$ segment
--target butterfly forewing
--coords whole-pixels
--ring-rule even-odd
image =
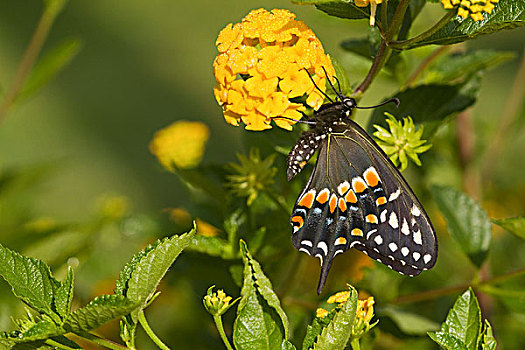
[[[321,265],[321,276],[318,289],[318,294],[324,284],[333,259],[337,255],[353,247],[364,252],[373,258],[401,273],[413,276],[434,265],[437,257],[437,243],[430,220],[412,191],[397,169],[372,139],[358,125],[348,120],[345,128],[329,134],[320,143],[317,164],[305,188],[299,197],[294,208],[291,220],[294,228],[293,243],[296,248],[320,259]]]

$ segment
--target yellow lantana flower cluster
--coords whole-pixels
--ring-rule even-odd
[[[222,107],[225,120],[230,124],[237,126],[242,121],[248,130],[263,130],[271,128],[271,121],[281,128],[291,130],[295,120],[300,120],[306,107],[303,103],[291,102],[295,98],[306,97],[305,104],[317,110],[323,103],[324,96],[314,85],[305,70],[310,73],[318,87],[324,91],[326,84],[327,73],[331,80],[335,73],[329,55],[325,54],[321,43],[310,28],[304,22],[295,20],[295,14],[287,10],[275,9],[270,12],[264,9],[252,10],[240,23],[227,25],[219,34],[216,45],[219,52],[213,65],[216,82],[214,93],[217,101]]]
[[[150,151],[155,155],[163,167],[170,171],[174,171],[176,167],[183,169],[190,168],[197,166],[200,162],[204,153],[205,145],[209,138],[209,129],[207,125],[200,122],[178,121],[156,132],[149,146]]]
[[[462,17],[466,18],[470,15],[471,18],[476,21],[480,21],[483,20],[482,12],[491,13],[494,8],[494,4],[499,2],[499,0],[440,0],[445,9],[453,9],[457,7],[458,11],[457,14]]]

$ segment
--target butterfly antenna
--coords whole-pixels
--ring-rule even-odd
[[[334,75],[335,80],[336,79],[338,86],[338,90],[336,89],[335,88],[328,76],[326,69],[325,69],[323,65],[322,68],[325,73],[325,75],[329,84],[334,92],[335,92],[338,99],[342,101],[343,100],[345,96],[342,93],[339,81]]]
[[[310,73],[306,68],[303,68],[303,70],[305,70],[310,78],[313,84],[317,89],[319,91],[324,95],[326,99],[333,103],[334,101],[323,91],[318,87]],[[332,85],[331,82],[330,85]],[[333,86],[332,87],[333,89]]]
[[[275,117],[272,119],[283,119],[293,121],[299,123],[307,124],[309,125],[313,125],[317,124],[317,122],[304,120],[298,120],[286,117]],[[302,114],[305,116],[307,116],[304,113]]]
[[[356,107],[354,108],[363,109],[371,109],[379,107],[385,105],[389,103],[395,103],[396,107],[397,108],[398,108],[400,104],[400,100],[397,98],[392,98],[379,104],[374,106],[362,107]]]

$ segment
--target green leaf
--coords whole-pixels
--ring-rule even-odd
[[[450,310],[445,321],[442,325],[441,330],[437,332],[429,332],[429,336],[436,342],[447,349],[461,349],[476,350],[478,343],[478,337],[481,331],[481,313],[478,302],[473,291],[469,287],[456,301],[454,305]]]
[[[388,316],[397,326],[404,334],[411,335],[423,335],[430,331],[439,329],[439,324],[420,315],[416,314],[391,306],[386,307],[381,309],[380,316]]]
[[[508,218],[499,220],[493,219],[492,222],[500,226],[506,230],[523,239],[525,239],[525,216],[520,216],[522,217]]]
[[[475,21],[469,17],[465,19],[456,16],[445,26],[429,37],[421,41],[412,44],[406,47],[406,49],[418,47],[431,44],[442,45],[446,45],[465,41],[479,36],[493,33],[505,29],[513,29],[525,25],[525,0],[499,0],[491,14],[483,13],[484,20],[479,21]]]
[[[140,305],[139,301],[131,300],[121,295],[102,295],[94,299],[86,306],[75,311],[68,316],[63,327],[70,332],[79,332],[93,330],[112,320],[128,314]]]
[[[23,342],[41,340],[60,335],[66,333],[64,329],[57,325],[53,322],[44,320],[37,323],[25,331],[21,333],[19,337],[12,339],[18,342]]]
[[[307,330],[303,342],[302,350],[307,350],[312,349],[318,337],[322,331],[330,322],[336,314],[336,310],[334,309],[330,312],[323,318],[315,317],[310,325],[307,326]]]
[[[77,38],[71,38],[64,41],[55,47],[42,58],[38,61],[20,92],[19,100],[29,97],[45,85],[53,78],[72,61],[75,56],[79,53],[82,46],[82,41]]]
[[[6,281],[10,285],[15,296],[21,299],[31,307],[38,311],[51,317],[58,323],[60,319],[54,309],[53,305],[55,290],[61,286],[60,282],[53,277],[49,268],[45,263],[37,259],[23,256],[9,249],[4,247],[0,243],[0,274]]]
[[[187,248],[187,250],[206,254],[211,256],[220,257],[224,259],[233,259],[234,257],[231,246],[229,242],[219,237],[210,237],[197,234],[193,236],[190,244]]]
[[[368,128],[369,132],[372,133],[374,124],[386,127],[385,112],[392,114],[399,120],[410,115],[416,124],[421,124],[425,127],[422,139],[429,139],[436,131],[439,126],[445,123],[450,115],[464,110],[475,103],[475,98],[462,92],[463,85],[442,85],[432,84],[430,85],[422,85],[397,93],[392,96],[400,99],[401,103],[398,109],[390,104],[375,109],[369,121]]]
[[[257,288],[257,292],[265,299],[269,306],[273,308],[278,314],[281,320],[285,335],[285,339],[288,339],[288,331],[289,323],[286,314],[282,308],[279,300],[273,289],[271,282],[264,273],[258,261],[253,258],[248,250],[246,243],[241,240],[240,243],[241,253],[243,258],[243,262],[245,266],[245,279],[246,277],[246,266],[248,265],[251,267],[254,280]]]
[[[493,50],[477,50],[475,51],[452,55],[449,55],[433,64],[430,68],[426,70],[425,77],[425,83],[428,84],[434,83],[439,84],[444,84],[470,76],[482,70],[494,67],[508,60],[515,58],[515,53],[511,52],[500,52]]]
[[[351,285],[350,287],[351,294],[349,298],[337,312],[328,325],[324,327],[315,344],[313,349],[320,350],[333,350],[344,349],[350,337],[356,313],[357,305],[357,292]]]
[[[73,287],[74,277],[73,270],[69,265],[66,277],[64,281],[58,289],[57,287],[55,298],[55,306],[60,316],[64,319],[68,316],[71,311],[71,306],[73,295]]]
[[[196,227],[194,224],[194,228],[189,232],[179,236],[173,236],[169,238],[165,238],[155,245],[154,249],[144,249],[148,251],[136,265],[132,273],[128,282],[128,287],[125,295],[130,299],[135,300],[140,302],[141,307],[145,307],[149,300],[154,294],[159,283],[175,260],[185,247],[189,245],[196,232]],[[131,315],[136,322],[139,309]]]
[[[440,345],[441,348],[449,350],[466,350],[468,349],[464,343],[453,335],[442,331],[436,332],[429,332],[428,334],[431,339],[435,342]]]
[[[349,19],[369,19],[370,13],[369,6],[365,7],[360,7],[356,6],[353,2],[340,0],[292,0],[292,2],[297,4],[306,5],[304,4],[314,5],[320,10],[332,16]]]
[[[296,348],[294,344],[287,340],[283,340],[283,342],[281,348],[283,350],[296,350]]]
[[[485,326],[483,332],[481,336],[481,350],[495,350],[497,346],[497,342],[493,335],[492,328],[488,320],[485,320]]]
[[[288,321],[286,315],[280,306],[280,302],[272,289],[271,283],[263,273],[258,262],[253,259],[248,250],[245,242],[241,240],[240,244],[244,267],[244,280],[241,292],[241,299],[238,306],[237,313],[237,317],[234,324],[233,339],[236,349],[274,349],[282,347],[285,340],[288,336]]]
[[[437,205],[444,217],[451,235],[458,243],[463,251],[476,266],[479,269],[486,258],[490,244],[492,235],[491,228],[491,223],[486,212],[472,199],[466,195],[449,187],[433,186],[432,193]]]

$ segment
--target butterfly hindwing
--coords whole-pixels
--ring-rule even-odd
[[[294,208],[291,221],[294,228],[293,243],[296,248],[320,259],[321,263],[321,275],[318,292],[322,289],[333,259],[337,255],[353,247],[364,252],[373,258],[401,273],[413,276],[434,265],[437,257],[437,243],[431,223],[418,200],[402,176],[384,153],[359,125],[347,120],[347,126],[342,130],[328,134],[320,143],[317,164],[305,188],[299,197]]]

